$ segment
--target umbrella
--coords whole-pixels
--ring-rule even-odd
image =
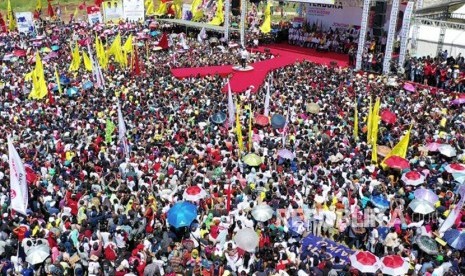
[[[432,190],[423,188],[420,188],[414,191],[414,195],[416,199],[424,200],[432,204],[435,204],[439,199],[438,195],[435,194]]]
[[[460,105],[465,103],[465,98],[457,98],[459,99],[455,99],[451,101],[451,104],[454,105]]]
[[[71,80],[67,77],[65,76],[61,76],[60,78],[60,82],[62,85],[66,85],[70,84]]]
[[[286,149],[280,149],[277,154],[278,154],[278,156],[283,158],[286,159],[292,160],[296,157],[295,156],[290,150]]]
[[[271,118],[271,123],[272,127],[276,129],[283,128],[285,126],[286,120],[284,116],[279,114],[274,114]]]
[[[67,96],[71,97],[76,95],[77,93],[78,95],[78,89],[75,87],[71,87],[67,89],[66,92]]]
[[[213,37],[209,39],[209,42],[212,43],[218,43],[219,42],[218,38],[214,37]]]
[[[386,159],[384,163],[389,167],[391,168],[398,169],[402,170],[410,168],[410,165],[407,159],[397,156],[393,155]]]
[[[436,241],[429,237],[429,236],[422,235],[416,237],[415,241],[420,249],[426,253],[430,255],[436,255],[438,252],[438,247]]]
[[[186,189],[185,190],[183,194],[183,199],[186,200],[193,201],[197,201],[206,197],[207,195],[206,191],[203,189],[197,186],[191,186]]]
[[[295,232],[298,236],[299,234],[299,228],[301,228],[305,226],[305,224],[300,217],[292,217],[288,219],[288,226],[289,230]]]
[[[306,111],[313,114],[318,114],[320,111],[320,106],[316,103],[310,103],[306,105]]]
[[[243,162],[248,165],[251,166],[259,166],[263,162],[261,157],[256,154],[252,153],[250,153],[243,157]]]
[[[325,200],[323,196],[317,195],[316,195],[314,199],[315,202],[320,204],[324,203]]]
[[[84,86],[82,86],[84,90],[89,90],[93,87],[93,83],[91,81],[87,81],[82,85]]]
[[[259,242],[259,238],[256,232],[251,228],[243,228],[237,232],[233,239],[235,243],[236,243],[238,247],[246,251],[251,252],[255,251],[256,247],[257,247]]]
[[[413,84],[409,83],[405,83],[403,87],[404,89],[405,90],[411,92],[415,92],[415,86]]]
[[[173,191],[170,189],[164,189],[160,191],[160,197],[169,201],[172,201],[172,197]]]
[[[456,229],[449,229],[444,233],[443,240],[444,240],[452,247],[458,250],[464,250],[465,248],[465,231],[461,231]]]
[[[441,144],[438,149],[441,154],[445,156],[450,157],[456,156],[456,152],[455,147],[454,149],[451,145],[445,144]]]
[[[425,177],[420,173],[416,171],[410,171],[405,173],[404,173],[401,178],[402,181],[407,185],[416,186],[421,184],[424,183]]]
[[[435,209],[434,205],[429,202],[425,200],[419,199],[413,199],[408,206],[414,213],[422,214],[424,215],[429,214],[435,211]]]
[[[56,45],[52,45],[51,48],[52,51],[58,51],[60,48],[60,46]]]
[[[465,165],[457,163],[454,163],[447,165],[445,168],[446,171],[450,173],[464,173],[465,175]]]
[[[390,255],[384,257],[380,260],[380,264],[381,270],[383,274],[392,275],[403,275],[407,273],[409,269],[409,263],[404,260],[401,256],[397,255]]]
[[[380,209],[385,209],[389,208],[390,204],[388,200],[383,196],[381,195],[377,195],[379,196],[374,196],[371,198],[371,202],[372,202],[374,206]]]
[[[255,220],[263,222],[267,221],[272,218],[272,217],[274,213],[273,209],[268,205],[266,204],[257,204],[252,210],[252,215],[255,219]]]
[[[176,228],[185,227],[190,226],[192,222],[196,219],[197,215],[197,206],[189,202],[183,201],[182,202],[178,202],[172,206],[169,210],[167,215],[168,223],[172,226]]]
[[[370,252],[366,251],[359,251],[354,254],[350,255],[349,258],[352,267],[358,270],[363,273],[376,273],[376,272],[379,268],[378,264],[379,260],[379,258]]]
[[[397,118],[396,114],[389,110],[390,109],[386,109],[382,111],[380,115],[381,116],[381,120],[387,124],[394,124],[396,122]]]
[[[33,250],[29,252],[26,257],[26,262],[27,262],[33,265],[39,264],[43,262],[49,257],[50,253],[46,251],[39,249],[35,250]]]
[[[50,48],[46,47],[42,47],[40,50],[40,52],[44,53],[48,53],[52,51]]]
[[[210,119],[213,123],[217,124],[221,124],[225,122],[226,120],[226,114],[222,112],[218,112],[218,113],[213,114]]]
[[[14,56],[19,57],[25,57],[27,53],[26,50],[18,49],[13,51]]]
[[[270,121],[268,116],[262,115],[256,115],[254,119],[255,123],[256,124],[261,126],[265,126],[269,124],[269,120]]]
[[[455,181],[456,181],[461,184],[464,184],[465,182],[465,174],[461,173],[453,173],[452,175]]]
[[[46,55],[43,59],[46,60],[48,60],[52,58],[57,58],[59,56],[57,52],[50,52],[50,53]]]
[[[378,145],[377,148],[377,154],[380,156],[385,157],[391,152],[391,148],[386,146],[380,145]]]
[[[438,151],[440,144],[435,142],[431,143],[428,143],[426,146],[427,150],[431,152],[433,152]]]

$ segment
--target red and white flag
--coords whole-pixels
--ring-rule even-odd
[[[15,211],[24,215],[27,215],[26,212],[28,204],[28,191],[25,168],[21,159],[19,155],[14,146],[10,137],[8,137],[9,162],[10,174],[10,190],[11,208]]]

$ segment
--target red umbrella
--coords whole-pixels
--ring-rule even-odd
[[[381,120],[386,123],[389,124],[394,124],[396,122],[397,118],[396,114],[389,110],[390,109],[386,109],[381,112]]]
[[[381,270],[383,274],[392,275],[403,275],[407,273],[409,269],[409,263],[402,258],[401,256],[397,255],[388,255],[390,256],[386,256],[381,259]]]
[[[193,201],[197,201],[201,199],[206,197],[207,195],[206,191],[201,188],[197,186],[190,186],[184,191],[183,198],[186,200]]]
[[[350,256],[349,257],[351,264],[352,267],[358,270],[363,273],[377,273],[375,272],[379,269],[378,262],[379,260],[377,256],[376,256],[370,252],[366,251],[360,251]]]
[[[447,165],[445,168],[446,171],[450,173],[465,173],[465,165],[457,163],[454,163]]]
[[[386,159],[384,163],[389,167],[391,168],[398,169],[402,170],[410,168],[410,166],[409,161],[402,157],[393,155]]]
[[[27,50],[17,49],[13,51],[13,54],[17,57],[25,57],[27,53],[26,51]]]
[[[262,126],[265,126],[269,124],[269,117],[264,115],[256,115],[254,119],[255,120],[255,124]]]
[[[425,177],[420,173],[416,171],[410,171],[408,172],[403,174],[401,178],[402,181],[407,185],[416,186],[421,184],[424,183]]]

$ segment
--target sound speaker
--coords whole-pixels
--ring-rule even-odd
[[[385,22],[385,14],[375,14],[375,15],[373,23],[373,28],[378,28],[383,27],[383,26]]]
[[[384,31],[382,27],[378,27],[380,28],[373,28],[373,36],[377,37],[381,37],[382,36]]]
[[[240,0],[231,0],[231,11],[234,16],[239,16],[241,12],[240,9]]]

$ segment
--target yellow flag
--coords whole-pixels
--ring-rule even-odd
[[[79,52],[79,47],[76,45],[72,53],[72,60],[69,69],[69,71],[78,71],[81,63],[81,58]]]
[[[88,55],[84,52],[82,54],[84,65],[84,66],[86,70],[91,72],[92,70],[92,63]]]
[[[29,95],[30,98],[35,99],[42,99],[47,96],[48,92],[47,84],[46,84],[44,75],[43,66],[39,53],[37,51],[36,56],[36,63],[35,68],[32,74],[33,85],[33,89],[31,91]]]
[[[115,38],[111,45],[109,50],[108,51],[108,57],[113,56],[115,57],[115,61],[119,63],[122,67],[125,67],[127,62],[123,53],[121,45],[121,36],[119,33]]]
[[[10,0],[8,0],[7,5],[7,17],[9,24],[8,22],[8,27],[9,31],[15,31],[16,27],[16,20],[15,20],[11,6]]]
[[[265,33],[269,33],[271,30],[271,5],[270,0],[268,0],[267,3],[267,5],[264,14],[264,20],[261,26],[260,27],[261,32],[267,34]]]
[[[253,135],[252,126],[252,110],[250,104],[249,106],[249,117],[248,134],[248,151],[250,152],[252,148]]]
[[[173,5],[175,13],[176,16],[174,16],[178,19],[181,19],[182,17],[182,10],[183,0],[174,0],[173,3]]]
[[[224,21],[223,2],[223,0],[218,0],[216,7],[217,7],[216,10],[215,16],[208,24],[217,26],[221,25]]]
[[[355,103],[354,114],[354,133],[353,133],[355,141],[356,140],[358,140],[358,110],[357,102]]]
[[[383,160],[381,164],[384,170],[386,168],[386,164],[384,162],[391,156],[398,156],[404,158],[406,157],[409,141],[411,131],[413,124],[413,122],[412,122],[408,131],[392,149],[386,156]]]
[[[76,7],[73,15],[73,19],[77,20],[76,19],[77,16],[79,11],[78,8],[79,7]]]
[[[378,97],[376,101],[375,105],[373,109],[372,120],[372,126],[371,124],[372,130],[371,134],[372,136],[372,143],[371,141],[372,147],[372,162],[378,163],[377,162],[378,158],[377,153],[377,142],[378,134],[379,120],[380,120],[379,116],[380,102],[380,98]]]
[[[371,144],[371,140],[372,130],[371,126],[372,124],[372,115],[373,111],[372,106],[372,101],[370,97],[369,106],[367,121],[367,143],[370,144]]]
[[[107,68],[108,61],[108,58],[106,54],[105,49],[102,42],[98,36],[96,36],[95,43],[96,53],[99,64],[103,70]]]
[[[126,53],[132,53],[133,51],[133,38],[132,33],[127,39],[124,45],[123,46],[123,51]]]
[[[201,9],[202,1],[203,0],[195,0],[192,2],[191,9],[192,17],[192,21],[199,21],[203,16],[203,10]]]
[[[146,6],[146,15],[149,16],[155,15],[155,11],[154,4],[152,0],[148,0],[145,2]]]
[[[42,10],[42,5],[41,0],[37,0],[36,3],[36,10]]]
[[[62,92],[61,83],[59,75],[57,70],[55,66],[55,73],[56,83],[58,87],[58,90],[61,96]]]
[[[243,151],[243,145],[242,132],[242,128],[241,124],[240,119],[241,108],[239,104],[236,104],[236,111],[237,109],[236,116],[236,133],[238,142],[239,150],[242,151]]]
[[[155,13],[156,16],[161,16],[166,14],[168,10],[167,4],[162,1],[160,1],[159,6],[156,12]]]

